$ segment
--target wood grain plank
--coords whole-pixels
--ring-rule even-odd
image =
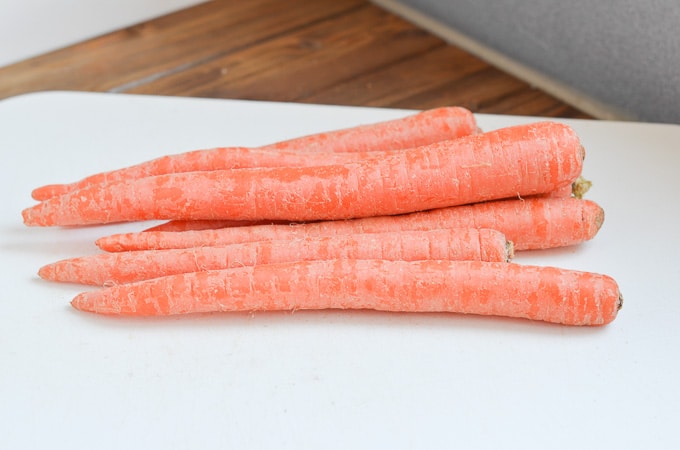
[[[311,2],[304,0],[249,0],[248,2],[230,1],[212,1],[97,38],[5,67],[0,69],[0,98],[32,91],[52,89],[100,91],[122,91],[121,87],[132,85],[169,73],[181,71],[220,55],[290,31],[313,22],[365,4],[365,0],[346,0]]]
[[[293,101],[306,97],[344,80],[354,79],[364,73],[443,44],[441,40],[394,15],[368,4],[328,20],[321,21],[274,39],[263,41],[257,44],[212,60],[180,73],[172,74],[128,91],[136,93],[161,93],[171,95],[186,95],[203,97]]]
[[[444,84],[453,82],[483,69],[488,68],[488,64],[459,48],[443,44],[390,65],[385,65],[376,70],[367,72],[362,75],[335,85],[325,90],[297,99],[302,102],[385,107],[398,106],[403,107],[414,107],[415,102],[405,106],[403,101],[421,93],[439,89]]]
[[[529,84],[491,66],[487,66],[483,69],[472,73],[459,79],[445,81],[439,85],[430,89],[394,102],[391,106],[424,109],[450,104],[463,106],[475,112],[516,114],[521,115],[576,117],[587,117],[584,113],[567,105],[551,96],[530,86]],[[546,104],[563,105],[564,109],[547,107]],[[525,101],[524,95],[531,96],[535,100],[531,102]],[[508,104],[515,105],[512,109],[508,108]]]
[[[404,107],[408,105],[419,105],[419,108],[428,108],[450,103],[455,100],[457,105],[463,106],[477,112],[483,107],[496,101],[511,93],[521,89],[525,83],[488,66],[461,78],[452,80],[443,79],[438,85],[418,93],[405,97],[394,103],[395,107]]]
[[[520,115],[528,115],[552,117],[562,117],[592,119],[593,117],[564,102],[537,89],[531,88],[524,88],[504,98],[498,100],[493,103],[480,108],[478,112],[485,113]]]

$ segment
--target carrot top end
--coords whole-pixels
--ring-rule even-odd
[[[572,184],[572,194],[575,198],[582,199],[587,192],[589,191],[592,186],[592,182],[588,180],[581,176],[579,176]]]

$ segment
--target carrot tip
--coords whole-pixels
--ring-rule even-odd
[[[21,212],[24,225],[31,227],[36,227],[45,226],[45,218],[41,217],[39,212],[36,212],[35,206],[31,207],[25,209]]]
[[[73,308],[79,311],[87,311],[82,305],[80,299],[76,298],[74,298],[70,303]]]
[[[95,240],[95,245],[101,249],[105,251],[112,252],[118,252],[126,250],[124,246],[116,242],[118,235],[113,235],[111,236],[99,238]],[[110,242],[113,241],[113,244]]]
[[[48,280],[49,280],[53,279],[54,275],[53,267],[51,265],[47,265],[42,267],[38,270],[38,276],[43,279]]]

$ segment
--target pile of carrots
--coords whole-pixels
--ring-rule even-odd
[[[617,283],[607,275],[511,262],[515,251],[572,246],[593,238],[603,224],[604,212],[595,202],[580,198],[585,182],[581,177],[585,151],[572,127],[548,121],[481,132],[471,111],[455,106],[424,111],[404,118],[311,135],[256,148],[220,148],[170,155],[117,170],[96,174],[74,183],[39,187],[31,193],[38,203],[22,212],[28,226],[76,226],[128,221],[165,220],[164,224],[143,231],[102,237],[96,241],[103,253],[59,261],[41,268],[38,275],[48,280],[101,286],[77,295],[71,303],[77,309],[103,314],[160,315],[226,311],[321,309],[371,309],[397,312],[445,312],[505,316],[573,325],[602,325],[612,321],[623,304]]]

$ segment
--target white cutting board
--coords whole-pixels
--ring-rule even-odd
[[[523,448],[679,448],[680,382],[680,216],[677,197],[680,190],[680,126],[564,119],[578,130],[588,151],[584,175],[595,183],[588,196],[606,208],[606,222],[596,239],[578,247],[519,255],[516,262],[546,264],[608,273],[618,279],[626,304],[613,324],[600,328],[574,328],[519,320],[453,315],[417,315],[362,312],[317,312],[232,314],[154,319],[102,317],[73,311],[68,303],[79,287],[44,282],[36,277],[37,268],[56,259],[96,252],[94,238],[115,232],[141,229],[146,223],[74,229],[24,228],[19,210],[31,204],[30,189],[51,182],[63,182],[170,153],[222,145],[259,145],[311,132],[403,116],[409,111],[275,103],[55,92],[23,96],[0,101],[0,193],[0,433],[3,448],[138,449],[211,448]],[[478,115],[479,124],[486,130],[534,119],[509,116]]]

